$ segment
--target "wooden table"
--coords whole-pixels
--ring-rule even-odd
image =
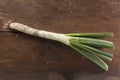
[[[120,45],[120,10],[120,1],[118,0],[0,0],[0,79],[5,80],[52,80],[54,79],[48,77],[56,77],[54,76],[64,77],[69,80],[120,80]],[[101,69],[96,65],[82,56],[83,55],[80,55],[75,51],[68,47],[58,42],[53,41],[35,37],[31,36],[18,32],[9,29],[9,23],[11,23],[12,22],[19,22],[25,24],[34,28],[50,31],[62,33],[79,32],[114,32],[114,37],[110,38],[107,38],[107,40],[113,41],[115,45],[116,49],[114,50],[106,50],[109,52],[115,55],[112,62],[106,62],[108,63],[110,67],[108,72],[106,72]],[[55,71],[57,72],[52,72]]]

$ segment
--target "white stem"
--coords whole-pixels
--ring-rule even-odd
[[[50,32],[42,30],[35,29],[27,26],[20,23],[13,22],[15,23],[11,23],[10,26],[11,29],[14,29],[21,32],[31,35],[44,38],[58,41],[64,43],[64,44],[69,45],[69,37],[68,37],[63,34]]]

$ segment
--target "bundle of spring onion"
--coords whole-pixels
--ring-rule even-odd
[[[20,23],[19,23],[14,22],[10,24],[10,28],[13,29],[18,30],[16,31],[21,31],[21,32],[35,36],[44,38],[53,40],[58,41],[68,46],[69,46],[75,50],[79,53],[81,54],[99,66],[106,71],[108,71],[108,65],[102,60],[103,58],[107,60],[110,60],[111,62],[113,55],[103,51],[102,51],[97,48],[108,48],[113,49],[114,47],[113,43],[109,41],[103,40],[101,40],[101,38],[113,36],[113,33],[105,32],[107,33],[73,33],[67,34],[55,33],[42,30],[40,30],[32,28],[29,27]]]

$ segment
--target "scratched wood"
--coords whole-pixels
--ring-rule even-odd
[[[119,38],[120,32],[120,22],[119,24],[120,18],[119,20],[120,14],[120,1],[118,0],[11,0],[0,0],[0,43],[1,41],[0,50],[0,72],[1,70],[0,77],[1,79],[10,80],[8,79],[16,80],[19,76],[19,80],[23,79],[36,80],[42,79],[43,80],[48,80],[47,78],[49,71],[53,70],[57,71],[61,71],[66,78],[66,79],[70,80],[98,80],[98,78],[104,80],[118,80],[120,79],[119,74],[120,76],[120,54],[119,47],[120,47],[119,43],[120,37]],[[14,21],[23,23],[34,28],[50,31],[62,33],[79,32],[114,32],[115,36],[112,38],[108,38],[106,39],[112,41],[115,43],[116,49],[114,50],[106,50],[111,53],[115,55],[114,56],[113,61],[107,63],[111,66],[108,72],[105,72],[97,66],[72,49],[58,42],[53,41],[35,37],[27,35],[22,33],[16,32],[10,29],[9,28],[9,23]],[[71,72],[72,74],[73,72],[72,77],[71,76]],[[45,71],[46,72],[41,72],[41,71]],[[68,74],[67,76],[65,75]],[[84,76],[89,76],[87,77]]]

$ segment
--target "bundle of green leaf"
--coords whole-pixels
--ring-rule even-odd
[[[55,33],[42,30],[40,30],[28,27],[28,26],[18,23],[14,23],[16,22],[10,24],[10,26],[11,29],[16,29],[14,30],[20,31],[24,33],[25,33],[35,36],[44,38],[53,40],[61,42],[66,45],[69,46],[75,50],[79,53],[81,54],[99,66],[106,71],[108,71],[108,65],[102,60],[103,58],[111,61],[113,56],[113,55],[103,51],[102,51],[97,48],[108,48],[113,49],[114,47],[113,43],[109,41],[103,40],[101,40],[101,38],[113,36],[113,33],[108,33],[110,32],[104,33],[75,33],[67,34]]]

